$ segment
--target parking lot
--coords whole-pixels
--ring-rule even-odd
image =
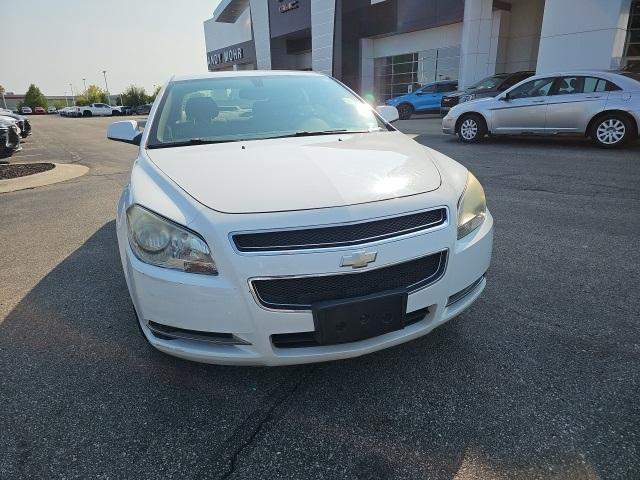
[[[423,117],[397,123],[400,129],[467,166],[483,183],[496,225],[494,253],[485,293],[467,312],[421,339],[378,353],[346,361],[285,368],[252,368],[209,366],[182,361],[152,350],[139,334],[119,260],[114,225],[116,202],[137,150],[132,146],[105,140],[105,131],[112,118],[65,119],[54,116],[31,117],[34,133],[11,161],[80,163],[91,168],[87,175],[67,182],[0,195],[2,257],[0,263],[0,478],[333,478],[388,479],[640,478],[640,250],[640,143],[621,150],[600,150],[584,139],[491,138],[477,145],[460,144],[454,137],[440,134],[440,118]]]

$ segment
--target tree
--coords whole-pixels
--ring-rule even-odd
[[[97,85],[90,84],[84,93],[76,96],[76,105],[82,106],[83,105],[88,105],[94,103],[107,103],[107,96],[106,91]]]
[[[47,98],[42,93],[38,87],[34,84],[31,84],[28,89],[26,93],[24,98],[23,105],[27,106],[33,109],[38,106],[46,108],[48,104]]]
[[[161,86],[156,86],[153,92],[148,98],[149,103],[153,102],[156,98],[161,89]]]
[[[145,87],[139,87],[135,85],[130,85],[121,95],[123,105],[134,107],[146,104],[148,101],[148,97],[144,88]]]
[[[67,106],[68,106],[66,102],[62,100],[54,100],[53,102],[49,102],[58,110],[59,110]]]
[[[5,88],[1,85],[0,86],[0,95],[4,94],[6,92]]]

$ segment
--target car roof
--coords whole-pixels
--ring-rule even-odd
[[[638,89],[638,81],[630,77],[621,74],[626,72],[607,70],[587,70],[559,71],[542,74],[537,74],[526,80],[534,80],[542,78],[565,76],[593,76],[603,78],[615,83],[624,89]]]
[[[175,75],[170,81],[177,81],[192,80],[214,78],[245,77],[274,76],[325,76],[324,74],[310,71],[286,70],[246,70],[242,71],[231,71],[211,72],[188,75]]]

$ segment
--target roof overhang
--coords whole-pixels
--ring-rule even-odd
[[[214,12],[213,17],[214,21],[225,23],[235,23],[242,14],[250,5],[250,0],[222,0]]]

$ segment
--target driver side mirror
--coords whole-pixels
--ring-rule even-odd
[[[391,123],[396,121],[399,119],[399,115],[398,111],[396,107],[385,105],[377,106],[376,109],[377,112],[386,122]]]
[[[108,128],[107,133],[107,138],[111,140],[137,145],[140,145],[142,134],[139,130],[139,126],[138,122],[131,120],[121,121],[112,123]]]
[[[503,95],[499,98],[499,100],[504,101],[509,101],[511,98],[509,94],[510,93],[507,93]]]

